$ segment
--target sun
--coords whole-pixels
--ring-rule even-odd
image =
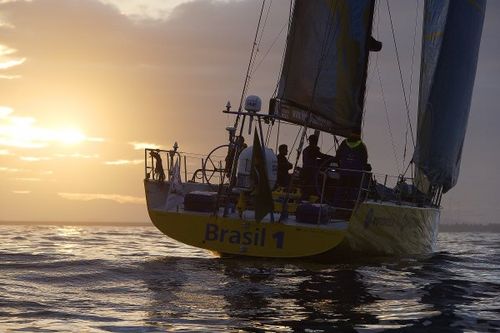
[[[38,126],[35,118],[29,117],[12,116],[12,109],[4,107],[0,108],[0,145],[23,148],[42,148],[55,143],[66,145],[76,145],[88,140],[82,131],[74,127],[63,127],[53,128]]]

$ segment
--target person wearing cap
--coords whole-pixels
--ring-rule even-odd
[[[329,155],[321,153],[320,149],[317,144],[318,142],[318,136],[313,134],[308,137],[309,145],[303,150],[303,154],[302,156],[303,160],[302,173],[301,177],[302,179],[302,192],[304,198],[307,198],[311,195],[316,194],[315,186],[317,173],[322,162],[327,159],[332,157]]]
[[[368,158],[367,149],[365,145],[361,139],[360,134],[356,133],[351,133],[348,138],[344,139],[338,148],[336,154],[337,160],[339,164],[339,168],[344,169],[360,170],[364,170],[366,166]]]
[[[352,133],[340,144],[336,152],[336,156],[341,177],[340,182],[341,190],[336,192],[337,199],[344,202],[343,206],[350,207],[352,206],[358,196],[364,171],[371,171],[371,168],[367,162],[368,158],[367,148],[362,141],[359,133]]]

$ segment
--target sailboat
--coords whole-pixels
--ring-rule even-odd
[[[256,96],[246,96],[246,81],[239,109],[233,111],[229,102],[223,112],[235,117],[234,126],[228,127],[228,143],[217,147],[201,159],[198,167],[188,163],[186,154],[180,151],[177,142],[171,150],[145,149],[145,184],[148,213],[154,225],[167,236],[183,243],[224,255],[233,255],[274,258],[301,258],[327,255],[338,256],[349,254],[393,256],[426,255],[436,251],[442,196],[457,183],[474,81],[486,3],[481,0],[426,0],[424,10],[417,130],[414,154],[410,167],[413,177],[406,174],[397,175],[395,184],[388,184],[388,176],[376,176],[368,164],[346,170],[337,157],[323,158],[307,176],[300,158],[307,136],[311,131],[338,146],[338,140],[362,135],[366,83],[371,53],[380,51],[382,45],[371,36],[375,4],[374,0],[295,0],[288,31],[286,47],[277,91],[269,103],[269,112],[261,112],[262,100]],[[263,125],[271,129],[278,124],[297,125],[300,139],[291,179],[283,186],[276,185],[278,164],[275,152],[266,146]],[[243,140],[247,127],[253,134],[253,144],[247,147]]]

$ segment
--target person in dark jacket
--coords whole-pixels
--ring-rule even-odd
[[[367,149],[365,145],[362,141],[358,133],[353,133],[348,138],[343,140],[339,146],[336,153],[336,157],[338,164],[341,177],[340,180],[340,192],[338,190],[337,201],[343,201],[342,206],[349,208],[353,206],[360,192],[361,181],[363,178],[363,173],[371,170],[367,163],[368,157]],[[365,178],[369,176],[366,174]]]
[[[350,135],[347,139],[344,139],[337,150],[336,155],[337,160],[339,164],[339,168],[343,169],[360,170],[364,170],[366,166],[368,158],[367,149],[365,145],[362,141],[359,134],[354,133]]]
[[[302,193],[303,197],[307,199],[310,195],[314,195],[317,192],[315,188],[316,184],[316,177],[319,170],[320,165],[327,159],[331,158],[331,156],[326,154],[321,153],[320,149],[317,144],[318,142],[318,135],[310,135],[308,138],[309,144],[303,151],[303,157],[302,176],[301,174],[302,182]]]
[[[290,175],[288,171],[293,168],[293,164],[288,161],[287,156],[288,152],[288,148],[286,144],[283,144],[278,147],[279,153],[277,156],[277,186],[285,187],[286,188],[289,184],[291,179]]]

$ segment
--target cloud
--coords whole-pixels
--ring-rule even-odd
[[[155,20],[168,18],[174,8],[185,3],[191,2],[194,0],[155,0],[146,2],[142,0],[99,0],[106,4],[110,4],[117,7],[121,13],[135,19],[151,19]]]
[[[6,56],[11,55],[17,52],[17,50],[9,47],[5,45],[0,44],[0,57],[2,57]]]
[[[12,193],[17,194],[29,194],[32,192],[29,190],[15,190],[13,191],[12,192]]]
[[[26,58],[22,58],[20,59],[16,59],[6,60],[2,62],[0,62],[0,70],[8,69],[13,67],[18,66],[22,64],[26,61]]]
[[[144,163],[144,160],[140,159],[135,159],[137,160],[120,160],[110,161],[104,162],[104,164],[109,165],[136,165]]]
[[[0,118],[7,118],[12,112],[13,114],[13,109],[9,107],[5,106],[0,106]]]
[[[12,56],[18,51],[0,43],[0,71],[10,70],[12,68],[16,67],[25,63],[26,59],[25,57],[16,57]],[[6,79],[10,80],[20,78],[21,76],[17,74],[0,74],[0,79]],[[0,28],[7,26],[0,21]]]
[[[12,173],[17,172],[22,172],[26,171],[26,170],[15,168],[4,167],[0,167],[0,171],[3,172],[8,172]]]
[[[131,144],[133,146],[134,150],[143,150],[147,148],[152,149],[161,149],[161,146],[153,143],[139,142],[131,142],[128,144]]]
[[[45,176],[48,175],[52,175],[55,173],[51,170],[35,170],[15,168],[5,167],[0,167],[0,172],[13,173],[23,173],[36,174]]]
[[[137,197],[124,195],[114,194],[89,193],[67,193],[63,192],[58,194],[59,196],[65,199],[71,200],[82,201],[103,200],[107,200],[116,202],[122,204],[138,204],[142,205],[145,204],[145,199],[142,197]]]
[[[0,75],[0,79],[11,80],[18,79],[22,77],[21,75]]]
[[[0,4],[3,4],[17,2],[30,2],[33,0],[0,0]]]
[[[77,153],[73,153],[71,154],[55,154],[55,157],[60,158],[66,158],[85,159],[97,159],[100,157],[99,154],[90,154],[92,155],[86,154]]]
[[[0,156],[10,155],[10,152],[8,150],[4,149],[0,149]]]
[[[17,177],[19,178],[15,178],[13,179],[17,181],[32,182],[37,182],[42,181],[42,179],[34,177],[23,177],[25,178]]]
[[[174,12],[176,8],[189,3],[196,2],[196,0],[152,0],[148,1],[140,0],[100,0],[102,3],[114,6],[118,9],[120,13],[129,17],[135,20],[166,20]],[[212,0],[212,2],[220,2],[227,3],[233,1],[242,1],[240,0]]]
[[[27,156],[23,156],[19,158],[23,161],[30,162],[32,162],[47,161],[52,159],[49,157],[41,157]]]

